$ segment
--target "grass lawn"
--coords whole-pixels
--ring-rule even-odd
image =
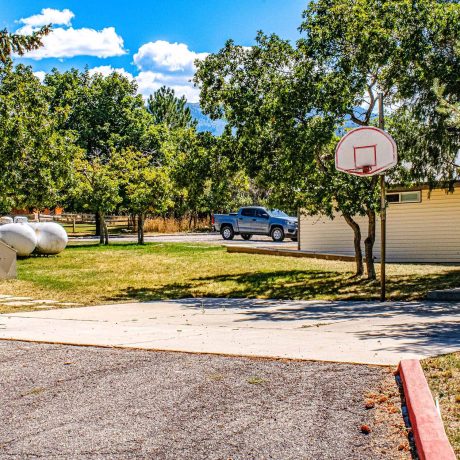
[[[67,232],[69,236],[94,236],[95,234],[96,228],[95,224],[83,224],[77,223],[75,226],[75,233],[74,230],[73,224],[69,223],[61,224]],[[109,234],[114,235],[118,235],[123,231],[127,229],[126,225],[113,225],[108,225]]]
[[[441,410],[441,414],[443,419],[447,434],[457,456],[460,458],[460,352],[450,354],[424,360],[421,363],[434,398],[438,398]]]
[[[128,243],[111,245],[107,247],[95,245],[70,246],[57,257],[34,257],[18,261],[18,280],[0,281],[0,293],[66,302],[74,302],[82,305],[188,297],[192,296],[303,299],[361,299],[378,298],[379,292],[378,284],[352,279],[353,263],[246,254],[229,254],[222,246],[185,243],[154,243],[143,246]],[[460,285],[460,266],[389,265],[387,269],[389,299],[415,299],[423,297],[427,290]],[[0,312],[14,311],[16,307],[3,305]]]
[[[73,230],[74,228],[72,224],[66,223],[65,224],[61,224],[69,235],[74,236],[81,236],[94,235],[95,233],[95,225],[93,224],[76,224],[75,227],[75,233]]]

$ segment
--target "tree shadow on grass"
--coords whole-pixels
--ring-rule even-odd
[[[182,283],[172,283],[154,287],[128,288],[117,296],[106,300],[139,300],[144,301],[148,300],[169,299],[189,297],[256,298],[293,299],[308,299],[320,295],[331,295],[339,289],[344,277],[343,273],[317,270],[302,271],[298,270],[285,270],[281,271],[231,274],[192,278]],[[360,283],[356,280],[348,280],[348,284]]]
[[[280,270],[269,272],[250,272],[234,274],[227,274],[192,278],[182,282],[170,283],[158,286],[137,288],[129,287],[116,296],[106,299],[112,301],[123,301],[134,300],[143,301],[195,297],[244,298],[284,299],[289,300],[309,300],[325,298],[336,300],[379,300],[379,287],[378,283],[350,277],[350,274],[335,271],[313,270],[304,271],[300,270]],[[428,290],[456,287],[460,286],[460,269],[454,269],[448,272],[429,275],[394,275],[389,277],[387,282],[388,294],[388,300],[415,300],[422,299]]]

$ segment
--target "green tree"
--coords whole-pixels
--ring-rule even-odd
[[[114,166],[113,160],[108,163],[102,161],[98,156],[88,159],[83,154],[76,157],[74,161],[74,175],[71,190],[72,199],[81,209],[97,214],[101,226],[100,239],[101,244],[109,244],[109,236],[105,218],[106,214],[115,211],[122,200],[120,193],[120,174]]]
[[[135,82],[116,72],[106,76],[99,73],[91,75],[88,70],[81,72],[76,69],[72,69],[62,73],[55,69],[45,77],[45,85],[50,91],[49,101],[53,112],[59,122],[60,129],[65,132],[72,131],[76,138],[76,143],[85,153],[87,160],[91,161],[95,158],[100,158],[102,165],[110,162],[112,152],[127,148],[139,149],[144,151],[157,149],[157,137],[151,130],[153,119],[146,109],[141,96],[137,94],[137,86]],[[100,213],[96,213],[96,234],[103,235],[103,228],[99,221]]]
[[[216,138],[208,133],[201,133],[201,141],[206,151],[206,156],[208,164],[208,169],[203,184],[203,188],[202,192],[205,209],[209,214],[235,211],[241,206],[254,204],[260,198],[259,189],[249,177],[235,157],[234,140],[232,136],[224,135]]]
[[[152,120],[146,110],[141,96],[137,94],[137,86],[135,82],[116,72],[106,76],[98,73],[91,76],[88,70],[83,72],[73,69],[62,73],[55,69],[45,77],[44,83],[50,90],[50,103],[52,108],[61,120],[61,129],[74,131],[77,137],[77,143],[86,153],[90,157],[96,155],[107,160],[112,151],[130,146],[139,148],[148,147],[148,143],[144,136],[147,129]]]
[[[152,95],[150,95],[147,101],[147,109],[152,116],[155,124],[165,124],[169,129],[182,128],[186,128],[190,127],[195,128],[197,123],[192,117],[190,109],[186,106],[187,102],[185,96],[178,98],[173,89],[163,86]]]
[[[47,25],[34,32],[30,35],[17,34],[11,33],[6,29],[0,30],[0,60],[3,64],[7,63],[13,53],[16,53],[21,56],[25,54],[26,52],[40,48],[43,44],[42,39],[51,32],[51,26]]]
[[[193,128],[170,130],[163,147],[168,154],[171,166],[171,176],[174,183],[174,208],[175,216],[182,217],[188,213],[189,219],[189,227],[192,228],[192,222],[205,215],[209,217],[216,212],[232,211],[242,205],[254,203],[250,193],[250,181],[248,177],[235,161],[232,161],[231,150],[231,138],[212,136],[209,132],[197,133]]]
[[[171,183],[168,166],[158,161],[154,160],[150,154],[130,149],[125,149],[118,153],[114,153],[112,160],[114,172],[119,175],[124,198],[124,207],[134,214],[138,216],[138,244],[144,244],[144,229],[145,217],[150,214],[155,215],[164,213],[171,205]]]
[[[163,147],[170,158],[172,177],[175,187],[174,186],[175,215],[181,217],[188,213],[189,215],[189,227],[191,227],[192,221],[197,219],[198,215],[204,212],[208,213],[209,211],[206,200],[205,186],[210,177],[211,157],[210,149],[205,144],[203,135],[198,135],[194,128],[177,128],[168,132]]]
[[[72,133],[59,131],[57,122],[50,110],[47,98],[47,91],[34,75],[30,67],[19,65],[13,69],[12,62],[8,63],[0,68],[0,199],[2,212],[9,212],[12,207],[42,209],[46,207],[51,208],[62,203],[66,186],[71,174],[72,159],[78,150],[74,144]]]

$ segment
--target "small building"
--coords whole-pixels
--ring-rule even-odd
[[[392,190],[387,193],[389,204],[387,210],[387,245],[386,254],[388,262],[447,263],[460,263],[460,184],[456,184],[453,192],[437,189],[430,191],[427,186],[416,189]],[[323,216],[313,216],[301,215],[299,233],[299,249],[303,251],[331,254],[354,256],[353,232],[342,216],[338,215],[333,220]],[[374,251],[375,258],[380,259],[380,222],[377,218]],[[363,251],[364,255],[364,240],[367,235],[367,217],[355,217],[361,228]]]

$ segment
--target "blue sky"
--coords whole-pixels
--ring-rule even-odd
[[[53,22],[54,33],[46,38],[45,47],[23,59],[15,59],[31,65],[40,77],[54,67],[64,70],[72,67],[83,68],[87,66],[103,73],[118,69],[130,77],[137,79],[140,93],[146,95],[164,84],[170,86],[193,102],[197,100],[197,92],[189,82],[194,70],[193,60],[219,50],[230,37],[243,46],[251,46],[258,29],[268,33],[274,32],[287,39],[294,41],[299,38],[298,27],[301,21],[301,14],[307,4],[307,0],[136,0],[130,2],[115,0],[70,0],[66,1],[38,0],[0,0],[0,27],[25,34],[44,23]]]

